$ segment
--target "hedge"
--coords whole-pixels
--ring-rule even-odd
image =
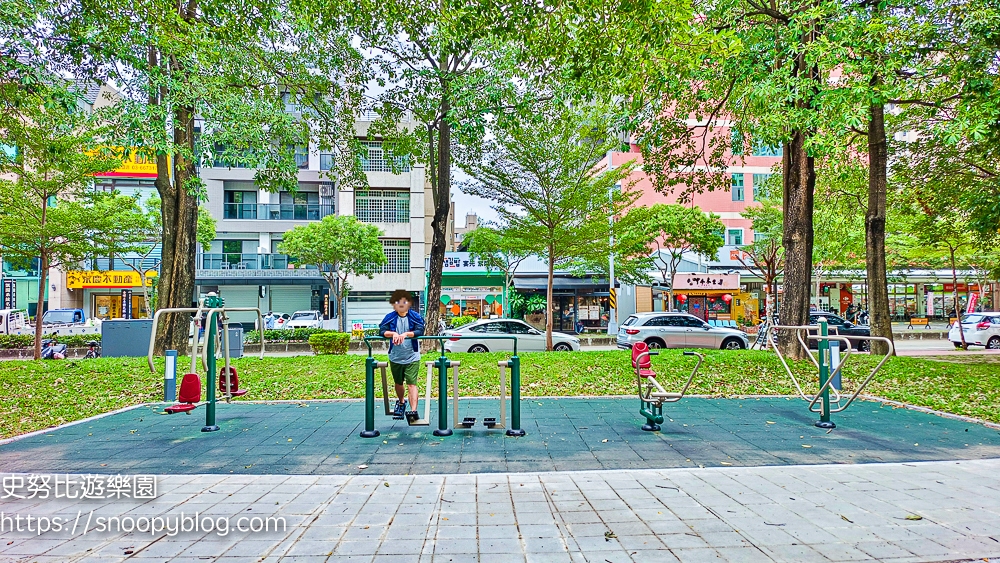
[[[450,318],[450,328],[458,328],[465,325],[469,324],[478,320],[475,316],[466,315],[464,316],[458,316]]]
[[[311,335],[333,332],[332,330],[316,328],[297,328],[293,329],[269,329],[264,331],[265,340],[268,342],[307,342]],[[244,343],[260,343],[259,331],[255,330],[244,333]]]
[[[74,335],[43,335],[43,339],[53,339],[57,342],[66,345],[70,348],[80,348],[87,347],[89,341],[101,341],[101,336],[98,332],[97,334]],[[34,334],[0,334],[0,349],[32,348],[34,344]]]
[[[346,333],[331,331],[321,333],[314,333],[309,338],[309,343],[315,354],[320,355],[330,354],[339,355],[346,355],[351,334]]]

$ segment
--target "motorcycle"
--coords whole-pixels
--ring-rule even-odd
[[[88,350],[84,357],[86,358],[84,359],[101,358],[101,347],[99,342],[95,341],[88,341]]]
[[[41,359],[60,360],[65,359],[68,350],[68,346],[64,344],[61,344],[51,339],[44,339],[42,343]]]

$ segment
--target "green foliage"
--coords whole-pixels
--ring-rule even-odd
[[[88,342],[93,341],[101,342],[101,334],[80,335],[43,335],[43,339],[52,339],[61,344],[65,344],[70,348],[84,348],[88,346]],[[34,336],[30,334],[0,334],[0,349],[9,349],[28,348],[32,346],[34,341]]]
[[[363,276],[372,279],[378,268],[387,261],[379,237],[383,234],[376,226],[359,222],[355,216],[328,215],[320,221],[298,226],[287,232],[278,247],[280,251],[289,255],[296,264],[313,265],[319,267],[341,306],[340,315],[342,330],[346,332],[347,324],[346,295],[350,288],[348,281],[348,276]]]
[[[547,308],[546,304],[547,302],[544,296],[537,294],[532,294],[525,302],[525,311],[528,313],[535,313],[545,311]]]
[[[334,355],[346,355],[351,334],[340,332],[323,332],[310,335],[308,340],[311,347],[317,355],[333,354]]]
[[[35,336],[27,334],[0,334],[0,348],[5,349],[27,348],[33,345]]]
[[[629,231],[640,234],[635,238],[640,238],[642,233],[646,234],[648,242],[646,246],[653,245],[656,250],[651,263],[660,271],[664,285],[671,284],[684,253],[695,253],[715,261],[719,250],[726,242],[721,234],[726,227],[715,213],[705,213],[698,206],[691,207],[675,204],[656,204],[651,207],[637,209],[628,214],[636,218],[628,227]]]
[[[457,328],[474,322],[479,319],[475,316],[465,315],[463,316],[458,316],[450,318],[450,328]]]
[[[216,238],[216,232],[217,222],[205,205],[198,206],[198,220],[196,236],[196,240],[204,252],[209,252],[211,247],[211,242]],[[147,199],[145,203],[145,209],[147,216],[152,223],[153,230],[156,234],[154,240],[158,240],[162,234],[162,217],[161,206],[162,202],[160,198],[156,196],[152,196]]]
[[[335,332],[327,329],[315,328],[296,328],[292,329],[268,329],[264,331],[264,335],[266,343],[277,342],[307,342],[311,335],[329,332]],[[260,333],[256,330],[245,332],[244,337],[244,343],[260,343]]]

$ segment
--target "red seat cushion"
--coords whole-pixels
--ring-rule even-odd
[[[178,395],[178,401],[184,403],[196,403],[201,401],[201,386],[200,377],[195,373],[186,373],[183,377]]]
[[[244,393],[238,393],[239,389],[239,379],[235,367],[230,366],[230,375],[229,379],[231,395],[235,397]],[[219,391],[224,394],[226,392],[227,382],[225,366],[220,370],[219,379]]]
[[[640,342],[633,345],[632,350],[632,362],[633,368],[649,368],[651,365],[650,360],[648,355],[644,356],[638,366],[636,362],[639,356],[649,351],[647,344],[643,342]]]
[[[638,372],[640,376],[645,378],[652,377],[656,377],[656,372],[648,369],[639,369],[639,372]]]
[[[236,397],[244,395],[247,393],[247,389],[239,389],[241,390],[236,390],[231,392],[230,394],[232,397]]]
[[[197,405],[190,403],[183,403],[170,406],[165,409],[166,413],[173,414],[183,412],[187,412],[195,409]]]

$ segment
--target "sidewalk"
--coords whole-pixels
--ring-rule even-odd
[[[132,517],[199,512],[200,517],[284,516],[288,527],[279,533],[180,533],[174,536],[127,533],[49,533],[37,538],[6,534],[0,553],[1,561],[73,562],[80,561],[246,561],[279,562],[328,561],[398,562],[402,561],[579,562],[677,561],[782,562],[844,561],[935,562],[1000,557],[1000,459],[893,464],[462,475],[380,476],[160,476],[157,501],[80,501],[4,502],[4,511],[27,513]]]

